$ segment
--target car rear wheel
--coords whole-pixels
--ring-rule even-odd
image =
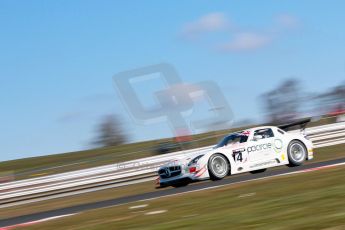
[[[295,140],[291,142],[290,143],[288,147],[288,152],[289,166],[297,166],[302,165],[305,160],[307,156],[307,151],[303,143],[299,141]]]
[[[222,179],[227,175],[228,175],[230,168],[228,161],[223,155],[219,154],[215,154],[211,156],[208,162],[208,167],[211,181],[212,180],[218,180]]]

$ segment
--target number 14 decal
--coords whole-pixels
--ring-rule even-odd
[[[233,155],[234,161],[236,162],[240,161],[238,162],[241,162],[243,161],[243,157],[242,152],[235,152]]]

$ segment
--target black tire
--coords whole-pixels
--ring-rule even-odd
[[[302,142],[297,140],[294,140],[290,142],[287,153],[289,161],[289,166],[292,167],[299,166],[303,164],[307,157],[307,150],[305,146]]]
[[[216,153],[218,154],[213,154],[209,159],[208,164],[208,168],[211,181],[212,180],[220,180],[222,179],[229,174],[230,168],[229,162],[228,161],[226,157],[221,154],[220,154]]]
[[[265,168],[266,169],[262,169],[251,171],[249,172],[252,174],[256,174],[265,172],[267,169]]]

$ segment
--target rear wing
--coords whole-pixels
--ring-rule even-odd
[[[304,133],[306,126],[311,120],[310,118],[305,118],[307,119],[304,119],[297,121],[287,124],[280,125],[277,127],[285,131],[289,131],[292,127],[299,126],[299,130],[300,129],[302,133]]]

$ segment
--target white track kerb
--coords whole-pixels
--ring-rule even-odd
[[[209,146],[201,148],[176,152],[162,155],[139,159],[126,162],[81,170],[58,174],[30,179],[23,180],[0,184],[0,206],[11,206],[21,201],[35,200],[44,197],[52,196],[59,194],[73,194],[77,191],[80,193],[91,191],[90,188],[109,188],[109,185],[116,187],[143,181],[143,179],[152,180],[156,177],[157,169],[162,165],[176,158],[194,152],[210,149],[214,146]],[[334,145],[345,143],[345,122],[309,128],[304,131],[313,142],[316,148],[324,147]]]

